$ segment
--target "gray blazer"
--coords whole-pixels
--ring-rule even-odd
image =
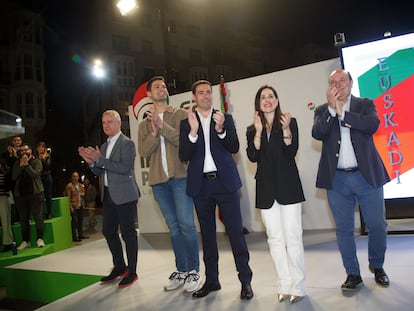
[[[106,170],[108,181],[108,189],[111,197],[114,202],[119,205],[138,200],[140,196],[140,192],[135,179],[134,164],[136,153],[135,145],[133,141],[123,134],[121,133],[113,148],[109,158],[105,157],[108,144],[104,143],[100,148],[101,154],[100,158],[95,162],[91,169],[96,175],[103,177]],[[103,186],[102,188],[101,198],[103,201]]]

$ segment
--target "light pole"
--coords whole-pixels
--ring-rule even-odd
[[[92,77],[93,86],[91,85],[88,92],[84,95],[83,102],[84,126],[84,140],[86,144],[100,144],[102,136],[101,131],[101,104],[100,99],[101,85],[106,75],[104,64],[100,58],[94,59],[90,68],[90,74]]]
[[[166,1],[164,0],[160,0],[158,9],[160,21],[162,38],[164,51],[165,69],[165,76],[169,90],[173,92],[175,91],[177,86],[175,78],[173,74],[171,63],[170,56],[168,52],[169,44],[169,28],[167,24],[165,11]],[[121,0],[117,2],[117,6],[122,15],[125,16],[129,14],[138,7],[135,0]]]

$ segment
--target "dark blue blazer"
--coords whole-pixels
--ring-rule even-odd
[[[351,95],[350,111],[345,113],[341,126],[345,126],[350,128],[351,140],[358,164],[359,169],[366,180],[369,184],[376,188],[380,187],[390,180],[389,176],[380,157],[374,144],[373,137],[378,128],[380,123],[373,100],[365,98],[359,98]],[[314,122],[312,130],[312,137],[322,141],[322,150],[316,182],[316,186],[320,188],[332,189],[332,182],[336,172],[339,155],[341,140],[338,116],[332,117],[328,109],[327,103],[316,108],[314,115]]]
[[[239,148],[239,142],[233,119],[231,115],[225,114],[224,128],[226,132],[225,139],[220,139],[214,128],[215,122],[211,119],[210,128],[210,150],[216,166],[219,177],[223,181],[224,191],[229,192],[237,191],[242,185],[240,177],[238,172],[237,167],[232,155],[238,152]],[[192,143],[188,137],[190,130],[188,119],[181,120],[180,129],[179,156],[182,161],[188,162],[187,190],[187,194],[192,197],[196,196],[200,193],[203,177],[203,172],[205,153],[205,143],[203,131],[198,114],[196,113],[197,118],[200,125],[198,131],[198,138],[196,143]]]

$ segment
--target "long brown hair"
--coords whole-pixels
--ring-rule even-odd
[[[258,90],[255,97],[255,111],[258,111],[259,115],[260,118],[262,123],[263,129],[267,129],[267,128],[272,126],[272,124],[267,124],[263,111],[261,111],[260,106],[260,104],[261,94],[264,89],[268,89],[272,91],[276,99],[278,99],[278,104],[275,110],[274,122],[275,121],[277,121],[276,124],[280,129],[281,125],[279,121],[281,117],[282,112],[280,106],[280,101],[278,97],[278,95],[275,89],[271,86],[267,85],[262,85]]]

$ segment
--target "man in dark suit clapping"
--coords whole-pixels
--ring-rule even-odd
[[[328,202],[336,223],[336,233],[339,248],[347,275],[347,279],[341,286],[342,290],[355,290],[363,285],[356,250],[354,234],[354,225],[355,205],[357,201],[369,232],[368,252],[369,268],[375,275],[376,284],[388,288],[390,281],[383,268],[386,246],[387,225],[385,218],[385,210],[383,190],[383,185],[390,180],[383,163],[374,145],[373,136],[379,127],[380,121],[373,101],[366,98],[360,98],[350,95],[353,83],[350,73],[340,68],[332,72],[328,80],[327,103],[318,107],[315,111],[312,135],[315,139],[322,141],[322,151],[316,183],[317,187],[327,189]]]
[[[210,293],[221,289],[218,277],[218,252],[216,234],[215,208],[218,204],[222,214],[233,252],[239,279],[242,285],[240,299],[250,299],[254,296],[251,286],[252,272],[249,266],[249,254],[243,231],[238,190],[242,185],[235,161],[231,155],[239,151],[239,142],[232,117],[212,108],[212,90],[211,83],[205,80],[201,80],[194,83],[192,87],[193,99],[197,103],[197,111],[188,110],[188,118],[182,121],[181,120],[179,154],[181,160],[188,162],[187,192],[193,199],[201,230],[203,248],[206,280],[202,288],[193,293],[193,297],[198,298],[204,297]]]

